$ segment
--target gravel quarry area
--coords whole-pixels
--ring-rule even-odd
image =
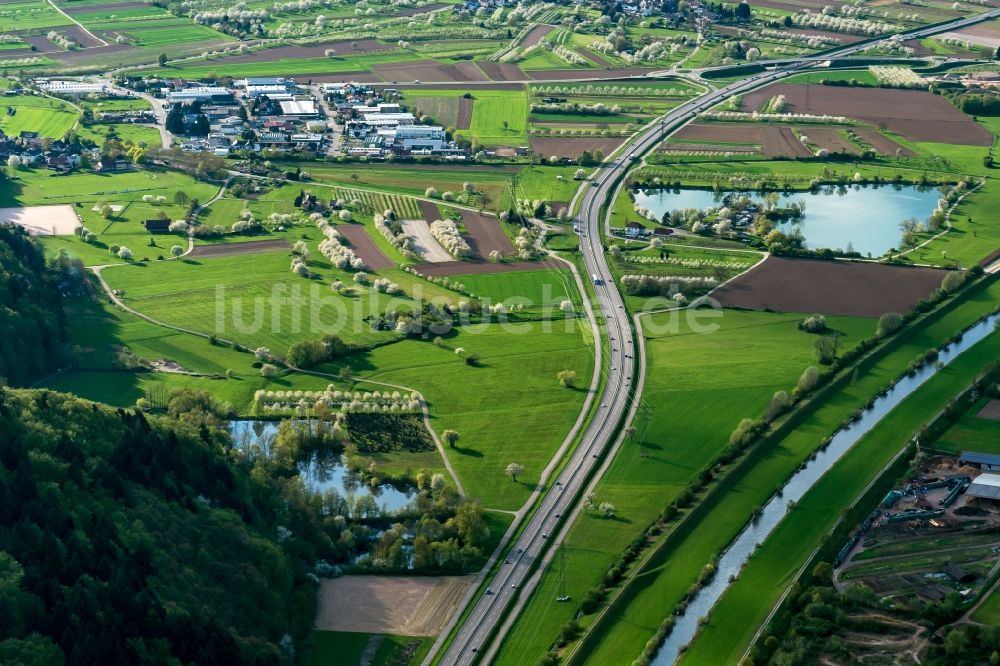
[[[411,238],[415,251],[426,261],[434,263],[446,262],[455,260],[437,241],[433,236],[427,222],[423,220],[402,220],[400,223],[407,236]]]
[[[50,206],[35,206],[0,208],[0,223],[10,223],[26,228],[31,235],[60,236],[72,235],[82,225],[73,207],[69,205],[54,205]]]

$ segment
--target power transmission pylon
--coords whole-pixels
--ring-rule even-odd
[[[560,542],[558,549],[560,568],[559,574],[560,578],[559,585],[559,593],[556,599],[559,602],[565,602],[570,600],[570,596],[566,594],[565,587],[565,546],[564,542]]]
[[[519,184],[519,177],[516,173],[511,175],[509,189],[510,187],[510,194],[511,202],[510,209],[517,213],[519,208],[519,201],[518,190],[520,189]]]
[[[638,407],[638,417],[641,421],[640,455],[643,457],[649,456],[644,446],[648,441],[648,434],[650,422],[653,414],[653,409],[644,399],[640,399]]]

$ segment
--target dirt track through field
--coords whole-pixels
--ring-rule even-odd
[[[612,66],[612,63],[605,58],[583,47],[576,47],[574,50],[581,55],[600,67],[608,68]]]
[[[373,39],[363,39],[354,41],[342,40],[324,42],[306,46],[300,46],[292,45],[260,50],[255,52],[226,59],[226,63],[239,62],[265,62],[283,59],[302,58],[320,58],[325,56],[327,50],[332,49],[337,56],[383,52],[395,50],[396,46],[380,42]],[[331,66],[336,67],[337,59],[331,59]]]
[[[899,144],[872,128],[855,128],[854,132],[861,140],[869,145],[878,152],[887,156],[895,156],[897,153],[902,156],[911,156],[915,155],[914,151]]]
[[[515,248],[504,232],[498,219],[494,217],[476,212],[462,209],[461,218],[467,232],[464,237],[469,244],[473,254],[485,259],[495,250],[499,251],[503,256],[510,256],[515,254]]]
[[[796,313],[813,313],[865,317],[878,317],[887,312],[905,313],[939,286],[946,271],[928,268],[916,268],[870,263],[770,257],[750,271],[712,293],[712,297],[725,307]]]
[[[281,239],[225,243],[202,245],[197,245],[186,257],[198,258],[231,256],[236,255],[286,250],[291,247],[287,240]]]
[[[821,149],[827,150],[831,153],[838,153],[854,155],[860,154],[860,150],[840,135],[838,129],[833,127],[807,126],[796,128],[799,133],[806,136]]]
[[[992,399],[978,412],[977,417],[990,420],[1000,420],[1000,400],[996,399]]]
[[[490,80],[502,82],[509,81],[513,82],[522,81],[528,78],[520,69],[516,64],[505,64],[489,62],[478,62],[478,66],[486,75]]]
[[[429,224],[434,221],[441,219],[441,214],[439,209],[435,203],[427,201],[420,201],[420,207],[424,217],[425,221]]]
[[[486,261],[455,261],[424,265],[415,267],[420,274],[430,277],[438,277],[462,275],[471,275],[542,270],[565,270],[566,266],[554,260],[547,259],[542,261],[528,261],[495,263]]]
[[[411,240],[414,251],[426,261],[436,263],[453,261],[454,259],[437,241],[433,236],[430,230],[429,223],[424,220],[402,220],[400,223],[404,232]]]
[[[644,76],[656,71],[661,71],[662,68],[637,67],[617,69],[581,69],[537,70],[530,72],[530,78],[538,81],[567,80],[592,79],[608,80],[640,76]]]
[[[52,29],[86,48],[96,47],[101,46],[101,42],[95,39],[81,28],[79,25],[71,25],[67,26],[59,26]]]
[[[342,224],[335,227],[349,241],[352,250],[360,257],[367,267],[373,270],[377,270],[394,267],[395,263],[380,250],[368,233],[364,226],[357,224]]]
[[[993,137],[990,132],[960,111],[944,98],[925,91],[892,89],[778,83],[769,85],[745,95],[742,99],[743,111],[760,110],[767,101],[778,95],[784,95],[787,103],[786,112],[798,113],[825,114],[855,118],[892,131],[910,140],[968,145],[991,146]]]
[[[403,635],[410,636],[436,636],[441,632],[475,578],[471,576],[414,577],[392,576],[345,576],[335,579],[322,579],[318,597],[316,628],[320,630]]]
[[[609,155],[622,144],[626,137],[531,137],[528,142],[532,150],[538,155],[546,158],[552,156],[571,158],[577,158],[586,150],[594,151],[599,150],[603,152],[605,156]]]
[[[456,124],[456,129],[462,130],[469,129],[471,125],[474,101],[473,99],[465,98],[464,97],[459,99],[458,117]]]
[[[545,25],[535,25],[525,36],[521,42],[520,46],[527,48],[540,43],[548,33],[555,29],[553,26]]]
[[[786,157],[810,157],[811,153],[795,136],[789,127],[765,125],[760,128],[762,149],[765,155],[769,157],[777,156]]]
[[[405,17],[419,15],[445,8],[449,6],[447,3],[432,3],[421,6],[409,8],[397,12],[392,16],[401,17]]]

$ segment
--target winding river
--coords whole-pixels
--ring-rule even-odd
[[[756,548],[773,532],[789,510],[788,503],[792,501],[798,502],[827,471],[856,443],[890,412],[938,371],[937,363],[929,363],[922,366],[913,376],[903,377],[883,396],[876,399],[871,407],[863,411],[860,419],[836,432],[829,444],[802,468],[791,476],[781,490],[771,497],[758,519],[745,528],[720,558],[715,577],[691,599],[685,611],[677,617],[672,631],[652,661],[654,666],[670,666],[676,662],[682,651],[694,638],[701,622],[709,613],[731,584],[731,577],[737,576]],[[945,366],[994,331],[1000,321],[1000,314],[994,314],[982,320],[965,331],[960,341],[951,343],[940,352],[938,361]]]

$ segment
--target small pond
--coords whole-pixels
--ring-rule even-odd
[[[783,208],[800,201],[805,201],[805,215],[797,221],[779,224],[778,228],[787,233],[798,228],[805,240],[805,247],[812,249],[827,248],[845,250],[849,244],[863,255],[880,256],[900,245],[902,234],[899,223],[911,217],[925,223],[934,210],[941,195],[937,188],[927,187],[890,185],[846,186],[825,186],[813,191],[781,194],[778,205]],[[711,190],[686,188],[677,190],[665,189],[635,191],[635,201],[638,206],[649,209],[661,220],[664,213],[677,209],[719,207],[722,199],[728,192],[715,193]],[[756,201],[763,201],[763,196],[755,192],[735,192],[748,195]]]
[[[355,475],[349,472],[344,466],[339,455],[313,452],[308,459],[297,463],[299,473],[307,489],[320,494],[333,490],[346,497],[356,497],[362,495],[370,495],[374,497],[378,505],[388,512],[395,512],[407,506],[417,493],[411,491],[407,492],[388,484],[372,487],[364,483]],[[267,450],[271,449],[280,423],[273,421],[235,420],[230,422],[230,434],[236,447],[240,450],[256,444]]]

